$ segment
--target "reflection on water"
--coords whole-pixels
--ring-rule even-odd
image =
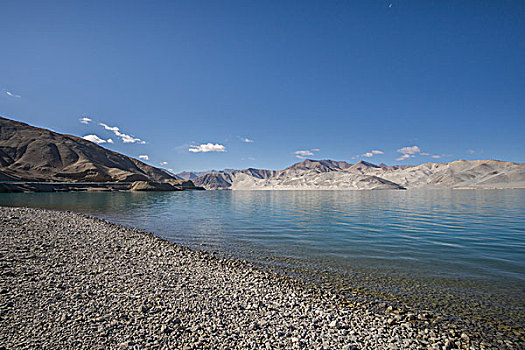
[[[12,194],[0,194],[0,205],[29,206],[79,211],[106,218],[111,221],[144,229],[178,243],[229,253],[242,257],[259,256],[287,257],[310,265],[329,266],[336,269],[367,268],[390,271],[394,273],[467,278],[495,279],[506,278],[524,283],[525,276],[525,190],[444,191],[229,191],[144,193],[136,192],[99,192]]]

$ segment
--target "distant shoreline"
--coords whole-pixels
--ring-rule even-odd
[[[140,191],[171,191],[194,190],[205,190],[205,188],[197,186],[170,185],[166,183],[150,182],[145,181],[127,182],[55,182],[33,181],[0,181],[0,193],[46,192],[117,192]],[[370,191],[393,190],[385,188],[373,189],[351,189],[309,188],[259,188],[245,189],[218,188],[210,190],[255,191]],[[491,186],[462,186],[464,187],[442,188],[401,188],[396,190],[418,190],[422,189],[439,190],[488,190],[511,189],[525,189],[525,186],[499,186],[495,187]],[[141,184],[137,189],[137,183]]]
[[[319,347],[357,349],[419,348],[430,346],[471,346],[478,349],[480,340],[486,341],[422,312],[409,311],[386,305],[378,309],[375,299],[342,300],[336,292],[288,277],[258,269],[246,261],[216,257],[213,253],[191,250],[139,230],[127,228],[85,215],[68,212],[37,209],[0,207],[0,254],[3,266],[0,282],[0,305],[2,321],[0,325],[0,342],[8,347],[65,347],[90,348],[100,346],[115,346],[229,348],[246,348],[254,344],[268,348],[315,348]]]
[[[149,181],[119,182],[67,182],[23,181],[0,181],[0,193],[40,192],[81,192],[85,191],[90,192],[107,191],[111,192],[118,191],[172,191],[195,190],[204,190],[204,188],[194,186],[191,181],[180,181],[180,183],[159,182]]]

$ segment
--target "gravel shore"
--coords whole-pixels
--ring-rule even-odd
[[[502,341],[490,344],[471,338],[466,332],[448,327],[430,314],[397,309],[387,305],[373,307],[356,296],[356,300],[344,300],[335,292],[298,280],[259,269],[244,261],[220,258],[211,253],[190,250],[146,233],[75,213],[23,208],[0,208],[0,349],[68,348],[201,349],[435,349],[521,348],[521,344]]]

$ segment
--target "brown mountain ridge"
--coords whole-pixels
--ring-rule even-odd
[[[177,179],[163,170],[146,164],[138,160],[104,148],[96,144],[76,136],[60,134],[46,129],[34,127],[24,123],[0,117],[0,181],[49,182],[58,182],[123,183],[144,182],[134,184],[135,189],[151,189],[156,187],[170,190],[169,184],[174,187],[187,188],[194,187],[192,182]],[[164,184],[159,186],[154,184]]]

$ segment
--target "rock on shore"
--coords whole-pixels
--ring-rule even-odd
[[[453,333],[429,320],[415,322],[420,315],[404,315],[386,306],[382,312],[375,312],[365,303],[340,299],[334,292],[255,268],[243,261],[219,258],[210,253],[190,250],[145,233],[74,213],[20,208],[0,208],[0,349],[46,348],[227,349],[425,349],[480,348],[467,334]]]

